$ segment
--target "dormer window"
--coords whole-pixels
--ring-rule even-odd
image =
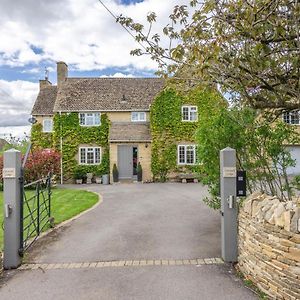
[[[45,119],[43,121],[43,132],[46,133],[51,133],[53,130],[53,120],[49,118]]]
[[[197,106],[182,106],[182,121],[196,122],[198,119],[198,111]]]
[[[298,110],[293,110],[295,111],[285,112],[283,114],[283,121],[288,124],[296,125],[300,125],[300,111]]]
[[[131,115],[131,121],[134,122],[145,122],[146,120],[146,113],[144,112],[132,112]]]
[[[101,125],[101,114],[98,112],[94,113],[79,113],[79,122],[81,126],[97,126]]]

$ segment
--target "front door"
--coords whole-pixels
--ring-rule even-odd
[[[129,145],[118,145],[118,164],[119,178],[122,179],[131,179],[136,175],[137,161],[137,147]]]

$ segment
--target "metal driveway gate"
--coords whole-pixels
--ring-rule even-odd
[[[28,184],[24,184],[24,176],[21,177],[21,194],[20,221],[21,219],[20,228],[20,248],[19,252],[21,256],[34,242],[38,237],[44,228],[50,224],[51,210],[51,176],[49,175],[44,179],[40,179],[34,182]]]
[[[45,228],[51,224],[51,174],[32,183],[26,183],[24,180],[24,167],[31,147],[29,147],[22,164],[22,159],[21,152],[14,149],[9,150],[4,152],[3,184],[4,188],[4,255],[3,264],[5,269],[17,268],[21,263],[21,258],[26,250],[31,246]]]

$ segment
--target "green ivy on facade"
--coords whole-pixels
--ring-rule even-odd
[[[49,134],[49,140],[47,144],[43,136],[41,124],[34,125],[32,128],[32,134],[31,138],[32,142],[35,147],[49,148],[53,148],[62,153],[63,168],[64,180],[68,180],[72,179],[74,173],[79,170],[83,173],[93,173],[97,175],[109,174],[109,142],[108,144],[109,126],[110,123],[107,114],[101,114],[101,125],[99,126],[88,127],[80,126],[79,121],[78,113],[75,112],[71,113],[56,114],[54,117],[54,122],[53,134]],[[102,156],[100,165],[79,165],[76,159],[76,155],[78,155],[80,144],[93,145],[101,146]],[[61,140],[62,142],[62,150],[61,147]]]
[[[38,148],[46,149],[48,148],[52,148],[53,146],[53,134],[51,133],[44,133],[42,124],[38,123],[32,125],[31,134],[31,141],[33,145],[33,147]]]
[[[209,106],[224,106],[224,100],[217,91],[209,88],[198,87],[184,95],[172,88],[167,88],[158,95],[151,107],[150,115],[151,123],[152,145],[152,151],[151,168],[155,180],[166,181],[171,173],[188,172],[199,172],[200,165],[190,166],[178,166],[177,161],[177,145],[181,143],[187,143],[196,144],[195,135],[201,119],[201,112]],[[182,122],[182,111],[181,109],[183,105],[190,105],[198,107],[198,122]]]

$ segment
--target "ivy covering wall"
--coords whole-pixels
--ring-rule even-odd
[[[60,151],[60,139],[62,136],[62,152],[63,166],[64,180],[68,180],[72,179],[74,173],[80,169],[83,173],[88,173],[90,172],[98,175],[107,174],[109,173],[109,146],[108,142],[109,126],[109,121],[106,114],[101,114],[101,126],[86,127],[80,126],[79,123],[78,113],[74,113],[62,114],[63,115],[56,114],[54,118],[53,147],[59,151]],[[102,157],[100,165],[78,165],[76,158],[78,154],[80,144],[95,145],[100,146],[102,150]]]
[[[165,181],[174,173],[199,171],[200,165],[177,166],[177,145],[181,143],[187,143],[196,144],[195,139],[195,134],[201,120],[201,112],[210,106],[220,107],[225,106],[225,102],[218,92],[209,88],[198,87],[184,95],[172,88],[167,88],[157,96],[151,107],[150,116],[151,122],[152,144],[152,153],[151,168],[155,180]],[[182,105],[194,105],[198,107],[198,122],[183,122],[181,112]]]
[[[43,131],[43,127],[41,123],[37,123],[33,125],[32,124],[31,133],[31,141],[34,148],[43,148],[41,149],[52,148],[53,146],[53,134],[51,133],[44,133]]]

